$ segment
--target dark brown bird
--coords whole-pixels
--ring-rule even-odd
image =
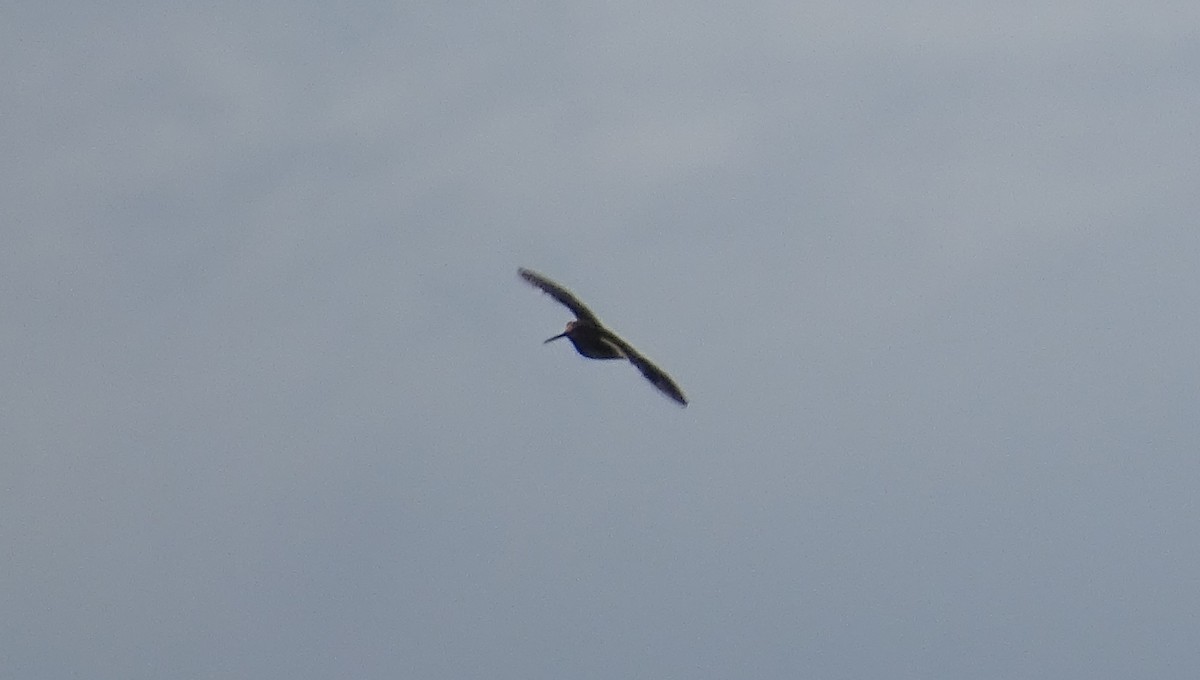
[[[668,375],[635,350],[632,346],[603,326],[597,317],[588,308],[566,289],[545,277],[528,269],[520,268],[519,273],[522,279],[546,293],[575,313],[576,319],[568,323],[564,332],[545,340],[544,344],[565,337],[569,339],[579,354],[592,359],[627,359],[660,391],[685,407],[688,402],[681,390]]]

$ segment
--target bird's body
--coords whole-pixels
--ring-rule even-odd
[[[585,357],[595,359],[627,359],[659,390],[683,406],[688,403],[683,393],[668,375],[640,354],[630,345],[614,333],[603,326],[595,315],[569,291],[538,273],[522,268],[518,273],[524,280],[548,294],[573,312],[577,319],[568,323],[564,332],[546,340],[545,344],[564,337],[570,340],[578,353]]]
[[[579,354],[585,357],[595,359],[625,359],[626,357],[619,343],[619,338],[615,341],[609,338],[612,334],[604,328],[594,324],[575,321],[568,323],[568,328],[561,337],[569,339]]]

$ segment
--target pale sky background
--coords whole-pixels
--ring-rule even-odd
[[[0,13],[0,442],[0,677],[21,680],[805,678],[1098,679],[1200,678],[1200,2],[441,2],[351,3],[9,3]],[[522,265],[568,285],[606,321],[676,378],[693,403],[680,410],[625,364],[583,360],[565,344],[542,346],[571,316],[515,276]]]

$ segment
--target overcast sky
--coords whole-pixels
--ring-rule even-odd
[[[1200,4],[1189,2],[770,2],[386,3],[347,3],[8,3],[0,27],[0,677],[22,679],[692,679],[777,678],[1116,679],[1200,677]],[[609,325],[674,376],[693,403],[678,409],[624,363],[583,360],[566,343],[542,345],[571,315],[515,276],[524,265],[569,286]]]

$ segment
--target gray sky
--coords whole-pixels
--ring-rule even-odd
[[[570,678],[1195,678],[1200,672],[1200,275],[1200,6],[1193,2],[874,3],[366,3],[227,3],[182,10],[139,4],[15,3],[0,22],[0,284],[0,432],[0,676],[17,679]],[[573,289],[613,328],[671,373],[693,401],[685,411],[662,398],[629,365],[582,360],[566,344],[542,346],[570,314],[516,279],[517,266],[533,267]]]

